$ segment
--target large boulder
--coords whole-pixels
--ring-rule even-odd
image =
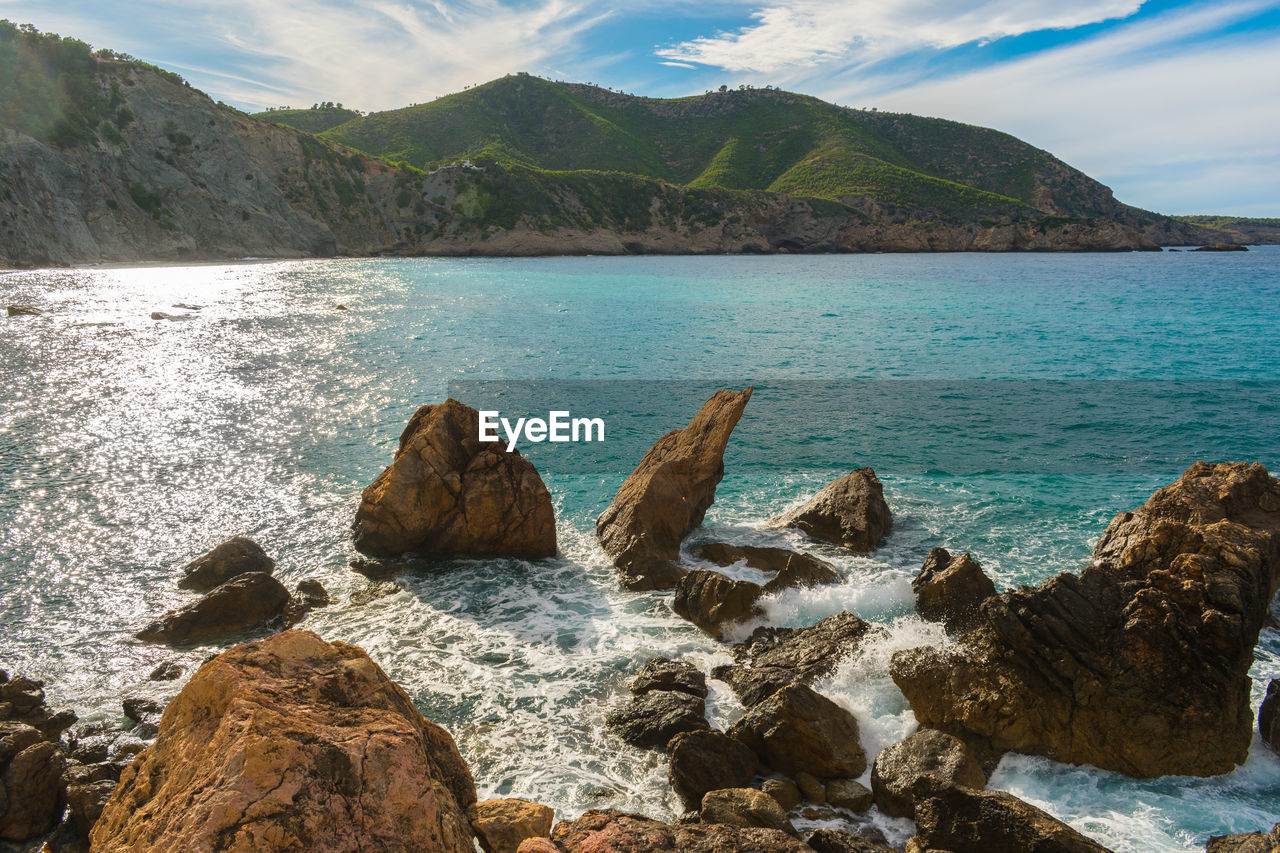
[[[676,734],[668,743],[666,748],[669,755],[669,778],[671,785],[686,807],[692,810],[698,808],[704,795],[714,790],[746,787],[756,775],[759,763],[754,752],[741,742],[713,729]]]
[[[354,525],[355,546],[373,556],[396,556],[409,551],[429,555],[498,555],[531,558],[552,557],[556,552],[556,527],[550,495],[533,465],[502,442],[480,442],[478,411],[450,398],[444,404],[423,406],[414,414],[402,434],[394,460],[363,492]]]
[[[894,849],[887,845],[844,831],[824,827],[814,832],[807,841],[808,846],[816,853],[894,853]]]
[[[597,537],[619,571],[625,587],[636,590],[673,588],[684,572],[677,564],[681,542],[703,519],[714,499],[716,488],[724,475],[723,455],[730,436],[750,398],[752,388],[739,392],[722,390],[713,395],[686,427],[670,432],[653,445],[621,487],[609,507],[597,518]]]
[[[695,666],[688,662],[656,657],[648,660],[630,683],[629,688],[633,694],[639,695],[654,690],[673,690],[704,698],[708,694],[705,675]]]
[[[1262,831],[1210,837],[1206,846],[1207,853],[1277,853],[1280,849],[1280,823],[1278,823],[1268,832]]]
[[[1280,679],[1274,679],[1269,682],[1265,697],[1260,707],[1258,719],[1259,731],[1263,741],[1274,751],[1280,752]]]
[[[197,850],[274,851],[285,849],[317,851],[379,850],[472,853],[473,837],[466,811],[477,801],[473,780],[448,731],[423,718],[407,695],[359,647],[327,642],[309,631],[287,631],[259,641],[236,646],[204,664],[165,710],[157,740],[128,766],[91,834],[94,852]]]
[[[811,848],[781,830],[720,824],[690,823],[671,826],[638,814],[628,814],[613,810],[593,810],[572,821],[562,821],[556,825],[551,837],[563,853],[690,853],[813,853]]]
[[[625,741],[641,748],[663,748],[676,734],[709,729],[709,724],[705,718],[705,700],[701,697],[677,690],[652,690],[635,696],[621,707],[607,713],[604,721]]]
[[[238,536],[223,543],[183,567],[184,576],[179,582],[179,587],[206,593],[236,576],[252,572],[272,573],[275,566],[274,560],[254,541],[242,536]]]
[[[168,612],[139,631],[136,636],[144,641],[177,644],[196,642],[259,627],[281,616],[290,599],[288,590],[271,575],[259,571],[233,577],[196,601],[177,610]]]
[[[58,743],[47,739],[34,727],[15,722],[0,722],[0,840],[22,842],[48,832],[62,817],[64,798],[64,786],[62,782],[65,761]]]
[[[1116,516],[1094,549],[1095,563],[1078,575],[1064,573],[1035,588],[1020,588],[986,600],[981,624],[951,648],[925,647],[895,653],[889,670],[922,725],[987,738],[994,749],[1044,755],[1069,763],[1088,764],[1138,777],[1223,774],[1245,759],[1252,735],[1249,670],[1255,645],[1280,573],[1280,484],[1260,465],[1195,463],[1177,482],[1156,492],[1141,509]]]
[[[515,798],[484,800],[473,806],[471,812],[471,824],[485,853],[516,853],[526,839],[546,837],[550,835],[554,819],[554,809],[542,804]]]
[[[868,553],[876,548],[892,526],[892,515],[883,497],[882,485],[871,468],[861,468],[832,481],[802,506],[777,516],[769,522],[769,526],[795,528],[816,539],[845,547],[858,553]]]
[[[912,583],[916,610],[925,619],[943,623],[949,632],[962,632],[979,624],[982,620],[981,603],[996,594],[994,583],[986,576],[981,567],[968,553],[954,557],[944,548],[933,548]]]
[[[711,824],[725,824],[742,827],[759,827],[780,830],[794,836],[795,830],[783,809],[773,798],[761,791],[745,787],[737,787],[710,791],[701,799],[700,822]]]
[[[959,786],[942,787],[929,790],[927,783],[917,792],[915,813],[916,835],[907,844],[906,853],[929,853],[933,851],[952,853],[1108,853],[1107,849],[1043,811],[1005,792],[976,790]]]
[[[884,630],[868,623],[851,613],[844,611],[823,619],[811,626],[801,629],[762,627],[757,629],[746,642],[731,649],[739,663],[719,666],[712,670],[712,677],[728,683],[743,703],[748,706],[757,704],[783,687],[793,683],[808,684],[829,674],[869,636]]]
[[[871,778],[874,803],[883,813],[895,817],[911,817],[914,812],[913,790],[922,778],[929,777],[940,785],[956,784],[979,790],[985,788],[987,777],[978,761],[959,738],[936,730],[925,729],[883,749],[874,760]]]
[[[858,777],[866,770],[866,757],[861,745],[857,721],[850,712],[802,684],[791,684],[781,689],[748,710],[746,714],[730,728],[728,734],[749,746],[766,765],[781,773],[794,776],[797,772],[806,772],[821,778]]]
[[[7,672],[0,670],[0,723],[5,721],[24,724],[37,730],[45,740],[57,740],[61,733],[77,721],[77,716],[70,710],[56,711],[48,706],[43,688],[43,682],[18,675],[11,678]]]

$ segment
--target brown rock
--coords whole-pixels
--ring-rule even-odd
[[[97,781],[74,785],[69,785],[66,789],[66,800],[76,826],[77,835],[83,840],[87,840],[92,829],[117,785],[117,781],[113,779],[103,779]]]
[[[858,813],[867,812],[873,803],[873,792],[858,781],[851,779],[835,779],[826,783],[825,792],[827,802],[836,807]]]
[[[805,800],[813,805],[823,805],[826,801],[825,788],[822,782],[810,773],[801,770],[793,774],[796,784]]]
[[[758,763],[755,753],[741,742],[715,730],[705,730],[676,734],[668,743],[666,748],[670,758],[669,779],[672,787],[688,809],[697,809],[707,793],[714,790],[746,787],[757,773]]]
[[[654,690],[674,690],[703,698],[707,696],[706,679],[702,672],[691,663],[663,658],[651,658],[633,679],[630,685],[631,693],[638,695]]]
[[[882,750],[874,760],[871,779],[875,804],[883,813],[895,817],[911,817],[914,812],[913,789],[923,777],[928,777],[940,787],[955,784],[980,790],[985,788],[987,778],[981,766],[962,741],[951,735],[933,729],[924,729]]]
[[[876,548],[887,533],[892,523],[892,515],[883,497],[882,485],[871,468],[861,468],[831,482],[802,506],[772,519],[768,526],[796,528],[815,539],[843,546],[858,553],[868,553]]]
[[[91,834],[94,853],[186,850],[271,851],[286,849],[325,851],[363,849],[471,853],[474,841],[465,810],[476,802],[473,780],[447,731],[423,718],[407,695],[357,646],[325,642],[311,632],[287,631],[263,640],[236,646],[205,663],[166,709],[157,741],[129,765]]]
[[[395,556],[409,551],[430,555],[499,555],[529,558],[552,557],[556,552],[555,520],[550,495],[533,465],[515,451],[507,451],[504,442],[479,442],[479,412],[450,398],[444,404],[423,406],[413,416],[402,434],[394,462],[364,490],[354,525],[356,548],[376,556]]]
[[[1256,832],[1209,837],[1206,848],[1207,853],[1275,853],[1280,850],[1280,822],[1274,826],[1270,832]]]
[[[933,548],[921,570],[912,581],[916,610],[925,619],[942,622],[950,632],[962,632],[979,624],[982,619],[980,608],[982,602],[996,594],[994,584],[983,572],[981,566],[967,554],[953,556],[944,548]]]
[[[183,673],[183,668],[175,662],[167,661],[157,666],[149,675],[147,679],[155,681],[168,681],[178,679]]]
[[[860,743],[857,721],[848,711],[802,684],[791,684],[781,689],[747,711],[746,715],[731,727],[728,734],[752,748],[764,763],[778,772],[790,775],[803,771],[822,778],[859,776],[866,770],[866,758]]]
[[[46,739],[36,728],[20,723],[0,722],[0,803],[6,807],[0,810],[0,840],[23,842],[48,832],[60,819],[63,809],[63,785],[61,779],[65,766],[65,760],[57,743]]]
[[[907,853],[926,853],[930,851],[946,851],[956,853],[1110,853],[1105,848],[1045,812],[1006,793],[998,791],[980,791],[957,786],[952,786],[929,791],[923,788],[916,795],[915,819],[917,835],[907,843]]]
[[[825,618],[812,626],[800,629],[762,627],[756,630],[746,642],[731,649],[741,663],[713,668],[712,677],[728,683],[746,706],[755,705],[784,686],[794,683],[808,684],[831,673],[842,660],[855,651],[868,635],[883,630],[846,611]]]
[[[1263,741],[1274,751],[1280,752],[1280,679],[1274,679],[1269,682],[1265,697],[1260,706],[1258,719],[1259,731]]]
[[[693,853],[812,853],[811,849],[785,832],[775,829],[738,827],[733,825],[696,823],[671,826],[640,815],[622,813],[615,810],[590,810],[574,821],[562,821],[553,829],[552,838],[563,853]]]
[[[295,591],[295,597],[301,599],[310,607],[324,607],[329,605],[331,600],[327,591],[320,581],[312,578],[301,580],[297,585]]]
[[[522,841],[516,853],[564,853],[550,838],[531,838]]]
[[[1049,756],[1063,762],[1093,765],[1139,777],[1222,774],[1245,760],[1252,735],[1249,670],[1255,645],[1280,574],[1280,484],[1259,465],[1196,463],[1175,483],[1156,492],[1141,509],[1116,516],[1095,547],[1095,564],[1079,575],[1065,573],[1035,588],[1022,588],[988,599],[983,605],[984,621],[952,649],[925,647],[895,653],[890,670],[922,725],[988,738],[993,748]]]
[[[1215,243],[1198,247],[1191,251],[1200,252],[1238,252],[1249,251],[1245,245],[1230,243]]]
[[[44,740],[57,740],[61,733],[77,721],[76,715],[69,710],[56,711],[47,705],[42,682],[19,675],[9,678],[7,673],[0,671],[0,712],[0,720],[23,724],[36,729]]]
[[[236,576],[253,572],[272,574],[275,563],[257,543],[243,536],[238,536],[219,545],[212,550],[183,567],[184,576],[179,582],[179,587],[206,593]]]
[[[34,316],[39,315],[43,312],[33,306],[14,304],[7,305],[7,316],[11,317],[18,316]]]
[[[807,841],[808,846],[817,853],[893,853],[893,847],[845,831],[823,828],[814,832]]]
[[[749,567],[765,572],[774,573],[774,577],[764,585],[764,592],[769,593],[788,588],[826,584],[838,582],[842,576],[834,566],[816,557],[787,549],[774,547],[736,546],[723,543],[707,543],[694,546],[690,551],[694,556],[723,567],[743,562]]]
[[[784,810],[788,812],[797,807],[801,803],[802,797],[801,791],[794,781],[787,779],[766,779],[761,786],[761,790],[775,799]]]
[[[185,607],[167,613],[138,632],[136,636],[144,641],[177,644],[199,641],[259,627],[281,615],[289,601],[289,591],[277,580],[267,573],[254,572],[234,577]]]
[[[517,798],[485,800],[476,804],[471,811],[471,825],[485,853],[516,853],[525,839],[549,837],[554,820],[554,808]]]
[[[662,748],[678,733],[710,729],[705,717],[705,703],[703,698],[680,691],[653,690],[634,697],[622,707],[608,713],[605,718],[606,724],[628,743],[644,748]]]
[[[742,827],[757,827],[779,830],[794,836],[795,830],[782,808],[774,799],[761,791],[745,787],[709,791],[703,798],[700,811],[701,822],[712,824],[725,824]]]
[[[723,476],[723,454],[729,438],[751,396],[751,388],[738,392],[722,390],[712,396],[688,425],[665,435],[648,451],[597,521],[596,530],[601,543],[619,570],[625,587],[636,590],[673,588],[684,571],[676,564],[682,539],[701,523]]]
[[[673,611],[714,636],[720,636],[723,627],[753,615],[756,611],[755,602],[763,593],[762,587],[752,582],[732,579],[716,571],[697,569],[688,572],[677,581],[672,607]]]

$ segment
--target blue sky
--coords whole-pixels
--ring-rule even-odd
[[[775,85],[845,104],[944,117],[1006,130],[1053,153],[1111,186],[1123,201],[1164,212],[1280,216],[1280,0],[762,0],[758,2],[651,0],[605,6],[586,0],[183,0],[0,0],[0,16],[129,53],[179,72],[210,95],[248,110],[332,100],[369,111],[428,100],[517,70],[655,96],[681,96],[728,84]]]

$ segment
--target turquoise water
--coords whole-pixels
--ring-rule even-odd
[[[689,417],[717,384],[758,388],[726,456],[726,476],[699,538],[770,542],[757,524],[854,466],[876,467],[897,520],[888,542],[870,558],[853,558],[783,536],[834,560],[847,577],[839,586],[785,594],[769,602],[768,621],[799,626],[846,608],[891,627],[888,638],[847,663],[820,688],[858,713],[869,753],[909,732],[914,720],[885,672],[892,650],[944,638],[911,614],[909,580],[932,546],[971,551],[1002,587],[1085,566],[1092,543],[1116,512],[1136,506],[1198,458],[1255,460],[1280,468],[1280,246],[1243,254],[999,255],[483,260],[355,260],[27,272],[0,274],[0,300],[40,306],[42,317],[0,319],[0,666],[44,678],[51,700],[89,720],[118,717],[120,695],[172,696],[182,685],[146,682],[156,664],[171,659],[192,670],[214,647],[175,651],[132,642],[130,633],[158,612],[190,600],[173,583],[180,564],[232,534],[251,534],[275,556],[285,582],[317,576],[338,600],[305,623],[326,637],[362,644],[432,717],[452,729],[484,795],[521,795],[553,804],[563,817],[603,805],[673,817],[662,757],[626,748],[601,730],[601,717],[635,668],[651,654],[682,655],[704,666],[727,659],[723,649],[671,614],[666,597],[623,592],[593,538],[593,522],[648,444]],[[544,393],[611,424],[604,446],[526,446],[554,494],[562,557],[546,562],[446,560],[400,578],[403,590],[360,607],[347,598],[368,582],[350,570],[349,526],[361,489],[387,464],[408,415],[452,391],[533,410]],[[992,782],[1042,806],[1119,851],[1201,850],[1207,834],[1269,827],[1280,811],[1280,762],[1256,741],[1247,765],[1221,779],[1140,781],[1018,756],[1007,758]],[[1256,703],[1266,679],[1280,675],[1280,637],[1266,632],[1254,668]],[[714,690],[710,713],[722,725],[741,712],[727,690]],[[880,819],[880,826],[901,841],[911,824]]]

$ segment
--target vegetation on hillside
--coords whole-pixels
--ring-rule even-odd
[[[274,108],[255,114],[256,118],[297,129],[309,133],[318,134],[349,121],[359,118],[362,114],[358,111],[345,108],[340,104],[326,102],[307,109],[294,109],[286,107]]]

